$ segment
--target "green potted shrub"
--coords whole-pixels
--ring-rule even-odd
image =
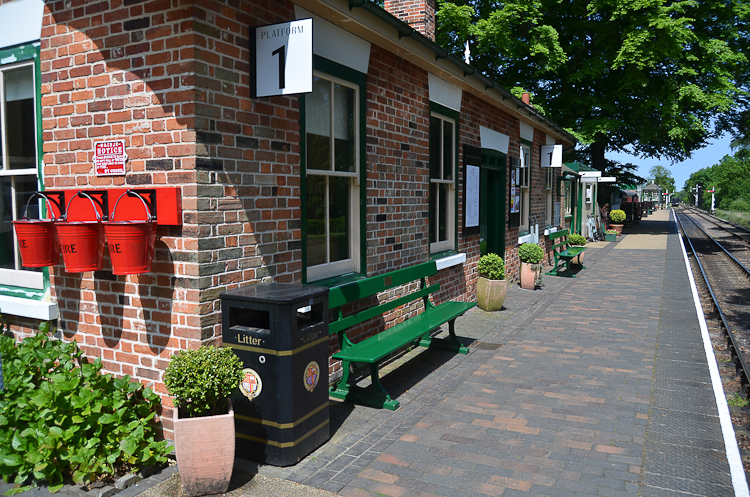
[[[539,245],[531,243],[524,243],[519,247],[518,252],[519,260],[521,264],[520,277],[520,283],[522,288],[527,289],[533,289],[539,284],[541,284],[541,272],[542,266],[541,262],[544,257],[544,251]]]
[[[196,350],[186,350],[175,352],[164,374],[164,383],[174,401],[174,437],[176,457],[183,487],[188,497],[223,493],[227,491],[233,468],[235,448],[234,412],[229,398],[243,380],[243,367],[238,357],[228,348],[202,347]]]
[[[492,253],[488,253],[481,257],[478,263],[477,268],[479,275],[477,283],[477,301],[480,308],[486,311],[496,311],[501,309],[503,305],[507,290],[507,285],[505,279],[505,266],[502,258],[496,254]]]
[[[577,247],[585,246],[587,242],[586,238],[579,234],[574,234],[569,235],[567,240],[570,246],[579,246]],[[582,252],[572,259],[571,258],[571,263],[577,265],[582,265],[585,252]]]
[[[615,209],[610,212],[609,215],[611,221],[610,228],[617,230],[617,234],[622,234],[623,224],[626,218],[626,214],[623,210],[619,209]]]
[[[605,241],[616,241],[617,233],[618,232],[614,229],[609,229],[605,230]]]

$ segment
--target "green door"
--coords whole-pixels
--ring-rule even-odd
[[[506,162],[504,155],[483,151],[480,172],[480,254],[495,253],[505,259],[505,233],[506,179]]]

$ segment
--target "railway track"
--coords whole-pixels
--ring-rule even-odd
[[[726,393],[732,406],[733,395],[741,400],[750,398],[750,296],[750,243],[744,230],[692,209],[680,209],[675,211],[698,287]],[[746,473],[750,478],[750,405],[744,408],[732,407],[732,418]]]
[[[742,390],[745,395],[749,394],[747,387],[750,383],[750,370],[747,366],[750,362],[750,270],[747,265],[750,260],[750,243],[733,235],[713,236],[721,229],[714,220],[710,221],[711,226],[704,227],[703,224],[709,224],[702,214],[696,220],[696,213],[677,212],[677,218],[688,248],[694,257],[720,325],[726,335],[734,363],[741,377]]]

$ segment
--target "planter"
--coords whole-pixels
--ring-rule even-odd
[[[479,277],[477,283],[477,300],[479,308],[486,311],[496,311],[502,308],[506,296],[507,288],[507,284],[506,280],[491,280],[483,277]]]
[[[535,289],[537,277],[542,265],[527,263],[521,263],[520,278],[520,282],[521,288],[526,289]]]
[[[583,260],[585,253],[586,252],[582,252],[579,254],[571,259],[571,264],[578,265],[583,265]]]
[[[605,232],[605,241],[616,241],[617,234],[606,234]]]
[[[625,225],[621,224],[617,224],[611,223],[609,226],[610,229],[614,229],[616,230],[618,235],[622,234],[623,226]]]
[[[174,418],[174,437],[176,458],[183,487],[188,497],[223,493],[227,491],[232,473],[235,453],[234,409],[228,399],[229,412],[227,414],[192,418],[183,418],[179,416],[179,409],[175,409]]]

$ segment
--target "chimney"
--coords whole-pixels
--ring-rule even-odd
[[[522,102],[526,104],[526,105],[530,105],[530,95],[528,92],[524,92],[523,94],[522,92]]]
[[[384,0],[384,9],[391,14],[407,24],[431,40],[435,42],[436,20],[436,0]]]

